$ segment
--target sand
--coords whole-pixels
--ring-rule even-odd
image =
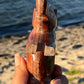
[[[66,72],[67,71],[69,71],[73,69],[75,70],[79,70],[83,72],[84,72],[84,26],[75,26],[73,27],[66,27],[60,30],[57,30],[56,33],[56,51],[55,60],[55,64],[57,64],[61,66],[62,66],[64,76],[65,75],[66,75],[70,81],[69,82],[69,84],[84,84],[84,73],[78,73],[74,75],[67,75]],[[0,84],[11,84],[11,83],[14,73],[15,63],[14,65],[15,59],[14,61],[14,56],[16,53],[20,53],[26,60],[26,56],[25,47],[27,43],[27,38],[29,34],[29,31],[27,35],[15,36],[8,37],[4,37],[0,39]],[[73,80],[71,80],[69,79],[73,78]],[[59,27],[58,27],[59,29],[61,28]]]

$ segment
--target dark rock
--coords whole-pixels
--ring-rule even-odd
[[[9,67],[12,66],[14,66],[10,61],[9,63]]]
[[[65,37],[61,38],[60,37],[59,41],[63,41],[68,39]]]
[[[10,71],[14,71],[14,69],[13,69]]]
[[[14,58],[14,56],[11,56],[11,58]]]
[[[70,45],[66,45],[66,46],[61,47],[64,48],[65,48],[69,46]]]
[[[5,57],[3,58],[8,59],[8,57]]]
[[[0,75],[1,74],[5,71],[0,71]]]
[[[0,65],[2,64],[1,62]]]
[[[73,44],[72,42],[71,45]]]
[[[11,61],[14,63],[15,61],[16,60]]]
[[[58,53],[55,54],[58,55]]]
[[[14,45],[19,44],[23,41],[22,40],[18,40],[18,41],[13,44]]]
[[[82,79],[79,79],[78,84],[84,84],[84,78],[80,78]]]
[[[73,49],[77,49],[83,46],[81,45],[75,45],[74,44]]]
[[[61,58],[61,60],[67,60],[67,58]]]
[[[84,56],[78,56],[78,59],[84,59]]]
[[[27,46],[25,45],[21,46],[25,48]]]
[[[62,68],[62,70],[63,72],[67,72],[69,70],[65,68]]]
[[[0,56],[0,57],[9,56],[11,54],[3,54],[1,55]]]

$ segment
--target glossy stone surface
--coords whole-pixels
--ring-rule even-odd
[[[28,38],[28,42],[26,46],[27,56],[27,66],[28,70],[32,76],[30,78],[30,84],[48,84],[49,80],[51,79],[51,75],[53,71],[54,67],[54,63],[55,51],[55,33],[53,31],[53,27],[51,25],[50,17],[48,17],[47,12],[47,0],[36,0],[36,8],[34,9],[32,23],[33,27],[34,27]]]

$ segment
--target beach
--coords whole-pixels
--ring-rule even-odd
[[[84,84],[84,26],[82,25],[80,26],[64,27],[65,28],[58,27],[58,30],[55,31],[56,35],[56,43],[55,41],[56,47],[55,64],[57,64],[61,66],[63,71],[63,74],[66,75],[69,80],[69,84]],[[29,34],[31,31],[27,31],[29,32],[25,35],[21,35],[13,36],[4,37],[0,38],[0,84],[11,84],[12,79],[13,79],[15,65],[14,61],[15,63],[14,55],[17,53],[21,54],[21,56],[23,56],[26,60],[26,53],[25,48],[27,43],[27,39]],[[71,72],[72,69],[72,74],[70,74]]]

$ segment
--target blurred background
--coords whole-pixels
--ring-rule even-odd
[[[9,0],[0,0],[0,37],[10,35],[23,34],[27,32],[27,30],[33,29],[32,28],[31,24],[32,20],[32,16],[33,10],[35,7],[35,0],[11,0],[13,1]],[[68,26],[77,25],[84,24],[84,0],[48,0],[48,3],[52,5],[53,8],[58,10],[58,26]]]
[[[60,65],[63,69],[63,74],[65,74],[68,78],[70,82],[68,83],[73,84],[84,84],[84,25],[84,0],[48,0],[48,2],[53,8],[58,10],[58,18],[57,16],[58,22],[58,28],[56,31],[56,56],[55,63]],[[0,0],[0,84],[11,84],[11,81],[13,77],[14,71],[14,55],[15,53],[19,53],[25,57],[26,57],[25,48],[27,42],[27,38],[29,34],[33,27],[32,26],[32,18],[33,10],[35,7],[35,0]]]

